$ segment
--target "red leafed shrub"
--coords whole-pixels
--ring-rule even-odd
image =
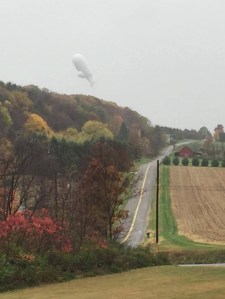
[[[72,251],[72,245],[69,230],[66,225],[61,226],[54,221],[49,215],[47,210],[43,209],[36,215],[32,215],[31,211],[19,212],[14,215],[10,215],[5,221],[0,221],[0,251],[8,251],[13,246],[27,251],[41,253],[52,250],[58,250],[66,252]]]

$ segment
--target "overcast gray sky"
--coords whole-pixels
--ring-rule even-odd
[[[45,87],[52,91],[68,94],[90,94],[102,99],[116,102],[119,106],[127,106],[145,116],[149,118],[154,125],[158,124],[173,127],[193,129],[198,129],[202,126],[207,126],[211,131],[219,123],[225,124],[225,0],[220,0],[0,0],[0,80],[6,82],[10,81],[20,85],[34,84],[41,88]],[[72,55],[77,52],[82,53],[86,58],[93,73],[95,81],[95,89],[91,88],[88,81],[78,77],[72,62]]]

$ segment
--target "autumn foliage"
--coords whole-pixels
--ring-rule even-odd
[[[70,236],[68,228],[64,224],[64,227],[61,226],[55,221],[50,217],[48,212],[46,209],[42,209],[37,215],[32,215],[32,211],[19,212],[13,215],[8,216],[6,220],[0,222],[0,230],[1,250],[8,252],[11,250],[12,246],[23,249],[25,251],[36,253],[42,253],[46,252],[50,250],[57,250],[66,252],[70,252],[72,249],[72,245]]]
[[[46,281],[53,276],[62,278],[61,273],[57,273],[60,264],[59,257],[63,260],[62,272],[69,267],[82,269],[84,264],[89,262],[93,250],[110,250],[112,240],[121,238],[128,213],[125,208],[126,200],[130,197],[133,185],[129,178],[133,160],[143,155],[152,155],[158,152],[162,144],[155,142],[160,132],[154,129],[148,119],[129,109],[120,107],[111,102],[100,100],[92,96],[72,95],[61,95],[32,85],[24,87],[9,83],[0,82],[0,262],[6,256],[7,263],[0,263],[0,290],[2,276],[2,285],[16,281],[16,284],[21,286],[22,281],[33,279],[34,282]],[[30,262],[23,264],[23,271],[18,273],[17,269],[21,270],[21,259],[17,268],[17,256],[34,259],[36,266]],[[90,253],[84,252],[84,248],[90,246]],[[94,265],[102,264],[93,258]],[[47,258],[55,265],[52,269]],[[43,274],[50,270],[53,275]],[[98,258],[102,261],[102,253]],[[11,268],[15,270],[13,277]],[[5,282],[7,274],[9,281]],[[105,260],[108,265],[108,256]],[[67,262],[70,257],[72,262]],[[82,258],[76,258],[80,254]],[[41,260],[41,266],[37,263]],[[46,261],[45,267],[41,268]],[[46,275],[43,280],[42,275]]]

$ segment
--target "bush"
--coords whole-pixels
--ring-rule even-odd
[[[84,276],[92,276],[101,275],[109,273],[115,273],[137,268],[162,265],[192,263],[216,263],[225,261],[225,250],[182,250],[177,251],[152,253],[150,247],[141,247],[133,248],[112,242],[108,248],[95,248],[88,246],[84,246],[82,250],[76,254],[60,252],[54,252],[48,253],[44,256],[34,256],[26,254],[22,254],[12,257],[4,255],[0,255],[0,291],[4,291],[17,288],[36,285],[42,283],[57,281],[63,281],[75,278],[76,274]]]
[[[207,263],[205,264],[212,263],[223,263],[225,260],[225,251],[223,250],[184,250],[182,251],[176,251],[169,253],[169,261],[173,264],[200,264]]]
[[[207,167],[209,164],[209,160],[205,158],[203,158],[201,162],[201,166],[203,167]]]
[[[193,158],[192,161],[192,165],[195,166],[199,166],[199,159],[197,158]]]
[[[167,255],[161,253],[161,255],[151,253],[149,246],[144,248],[142,247],[132,248],[124,246],[124,245],[112,242],[108,248],[94,248],[85,244],[81,251],[75,254],[68,253],[66,254],[61,252],[55,253],[49,253],[47,256],[48,265],[56,267],[61,272],[66,273],[83,274],[83,276],[92,276],[101,274],[121,272],[126,270],[144,267],[164,264],[168,264],[169,260]]]
[[[174,157],[173,162],[174,165],[177,166],[179,165],[179,158],[178,157]]]
[[[0,221],[0,236],[1,246],[0,250],[5,253],[9,254],[12,248],[19,248],[23,251],[36,253],[38,254],[53,250],[59,250],[67,252],[72,251],[72,243],[69,230],[66,226],[62,227],[53,220],[46,209],[39,210],[39,215],[32,215],[32,211],[22,211],[18,213],[14,214],[8,216],[6,220]]]
[[[162,160],[164,161],[162,161],[164,165],[170,165],[171,163],[171,161],[169,157],[167,156]]]
[[[0,291],[4,291],[8,289],[12,289],[16,287],[16,284],[15,279],[18,273],[19,273],[19,269],[18,266],[11,264],[6,256],[7,255],[1,255],[0,258]]]
[[[225,161],[224,159],[221,163],[221,167],[225,167]]]
[[[56,267],[53,267],[47,263],[46,258],[42,257],[34,256],[26,254],[19,254],[21,255],[10,257],[11,256],[1,255],[0,258],[0,291],[4,291],[12,289],[19,288],[27,286],[33,286],[42,283],[50,282],[54,281],[58,281],[61,274]]]
[[[83,248],[79,253],[75,255],[75,267],[80,270],[85,271],[89,271],[97,267],[98,265],[98,250],[101,250],[99,249],[92,249],[91,251],[91,248]]]
[[[182,165],[187,166],[188,166],[189,162],[188,158],[183,158],[182,161]]]
[[[46,257],[48,264],[58,268],[61,272],[68,272],[72,273],[75,271],[76,265],[76,255],[70,253],[58,252],[49,252],[46,256]]]
[[[212,167],[218,167],[219,165],[219,161],[216,159],[212,160],[211,163]]]

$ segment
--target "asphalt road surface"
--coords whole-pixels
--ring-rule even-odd
[[[121,242],[124,243],[126,242],[130,247],[136,247],[143,242],[145,236],[146,230],[147,224],[148,226],[149,217],[153,199],[155,195],[153,191],[156,183],[157,165],[157,159],[161,162],[164,157],[172,152],[174,146],[170,146],[164,150],[161,155],[154,160],[149,163],[142,165],[139,170],[137,174],[138,179],[135,193],[136,195],[130,199],[127,203],[126,208],[129,212],[129,217],[125,224],[125,232],[123,238]]]

